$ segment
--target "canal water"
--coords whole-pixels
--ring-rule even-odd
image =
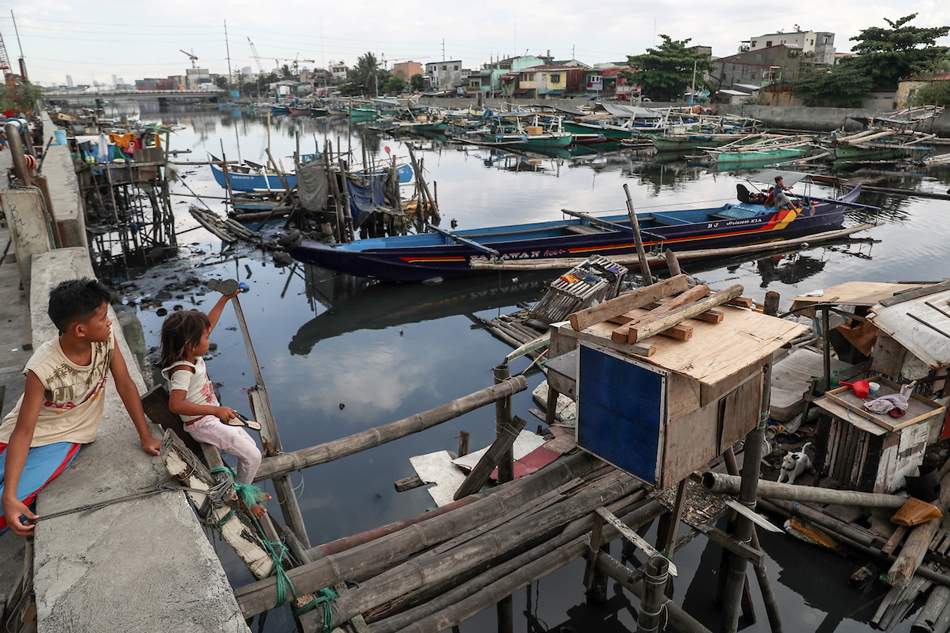
[[[286,451],[305,448],[424,411],[491,385],[493,368],[511,349],[472,324],[475,316],[490,318],[516,310],[519,302],[537,300],[553,275],[488,274],[473,280],[430,285],[372,285],[317,269],[275,268],[270,255],[243,245],[229,250],[194,223],[186,208],[198,200],[176,196],[173,203],[182,248],[179,258],[160,266],[126,289],[125,300],[139,312],[149,346],[157,346],[161,321],[157,309],[192,308],[209,311],[217,296],[191,281],[235,277],[251,288],[240,296]],[[637,211],[718,205],[731,200],[747,174],[719,173],[713,167],[677,162],[662,165],[641,154],[532,159],[494,155],[489,150],[419,141],[428,183],[437,188],[444,225],[454,218],[460,229],[561,218],[560,208],[593,212],[625,210],[624,183],[629,185]],[[761,301],[768,289],[780,292],[785,309],[791,296],[850,280],[937,280],[950,276],[950,245],[947,238],[948,202],[928,199],[864,195],[862,201],[878,207],[886,224],[863,235],[865,241],[804,249],[792,255],[730,262],[694,274],[715,288],[741,283],[747,295]],[[494,435],[494,409],[487,407],[428,431],[291,476],[313,544],[318,544],[421,513],[433,504],[424,488],[396,494],[392,482],[413,475],[409,457],[457,447],[460,431],[469,431],[473,449],[490,444]],[[760,533],[786,631],[866,631],[885,588],[879,582],[859,592],[847,580],[863,563],[816,550],[782,535]],[[515,630],[535,632],[624,632],[636,630],[636,602],[611,582],[607,605],[586,606],[582,587],[583,561],[579,561],[514,594]],[[268,135],[265,117],[217,112],[142,115],[143,120],[175,125],[170,149],[192,149],[179,160],[206,160],[208,153],[265,162]],[[270,124],[271,153],[289,168],[299,130],[302,153],[323,147],[325,138],[360,160],[363,146],[380,160],[408,155],[401,142],[329,121],[280,118]],[[721,550],[699,537],[675,555],[680,572],[672,598],[713,630],[719,629],[719,611],[712,603]],[[225,403],[249,414],[246,389],[255,383],[232,309],[227,307],[214,333],[209,372]],[[223,214],[222,192],[207,166],[184,166],[173,192],[209,196],[204,203]],[[950,170],[897,175],[887,186],[943,193],[950,187]],[[235,587],[253,580],[225,544],[217,548]],[[463,632],[495,631],[494,608],[460,625]],[[533,374],[527,391],[514,397],[515,412],[529,420],[530,392],[543,377]],[[278,632],[294,629],[286,609],[269,616],[264,630]],[[750,573],[758,621],[744,630],[769,631],[759,592]],[[526,360],[513,362],[512,373],[526,369]],[[853,212],[850,222],[865,220],[865,212]],[[905,620],[894,630],[909,631],[911,622]]]

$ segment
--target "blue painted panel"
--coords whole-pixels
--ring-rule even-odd
[[[660,479],[656,470],[663,413],[664,385],[663,375],[585,345],[581,345],[578,378],[578,445],[629,473],[649,483],[655,483]]]

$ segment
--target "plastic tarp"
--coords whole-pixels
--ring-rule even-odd
[[[317,161],[302,163],[296,171],[298,197],[306,210],[312,212],[322,212],[327,208],[328,196],[328,182],[324,166]]]
[[[370,184],[362,185],[353,180],[348,178],[347,187],[350,198],[350,208],[354,227],[357,228],[375,211],[377,206],[385,206],[384,178],[373,178]]]
[[[600,105],[609,113],[616,117],[622,118],[645,119],[652,119],[659,118],[661,115],[653,110],[645,107],[621,105],[602,102]]]

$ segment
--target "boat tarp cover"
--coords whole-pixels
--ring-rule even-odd
[[[322,212],[326,210],[328,199],[328,182],[326,173],[323,165],[314,161],[301,164],[296,170],[298,197],[306,210],[312,212]]]
[[[658,119],[660,115],[648,108],[636,106],[619,105],[608,103],[601,103],[604,109],[612,115],[621,118],[646,119]]]
[[[577,116],[584,116],[590,114],[590,112],[583,111],[575,107],[569,106],[556,105],[554,108],[555,111],[561,112]]]
[[[785,185],[790,187],[803,180],[811,176],[806,173],[794,171],[788,171],[773,169],[767,169],[748,176],[748,180],[752,182],[773,184],[776,176],[782,176]]]
[[[350,198],[350,207],[354,228],[358,228],[375,211],[377,206],[385,205],[384,178],[374,178],[371,184],[363,186],[348,177],[347,186]]]

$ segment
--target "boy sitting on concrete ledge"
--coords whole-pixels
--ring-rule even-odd
[[[23,521],[39,519],[29,508],[39,490],[62,472],[71,462],[82,444],[94,441],[102,416],[107,372],[111,371],[119,394],[138,432],[142,448],[149,454],[159,455],[160,440],[153,437],[148,429],[137,388],[130,376],[123,356],[116,347],[108,312],[111,291],[95,279],[80,279],[62,282],[50,292],[48,315],[59,331],[59,336],[41,346],[27,363],[24,372],[27,377],[25,393],[0,425],[0,496],[3,510],[0,534],[8,527],[21,536],[32,536],[34,526]]]

